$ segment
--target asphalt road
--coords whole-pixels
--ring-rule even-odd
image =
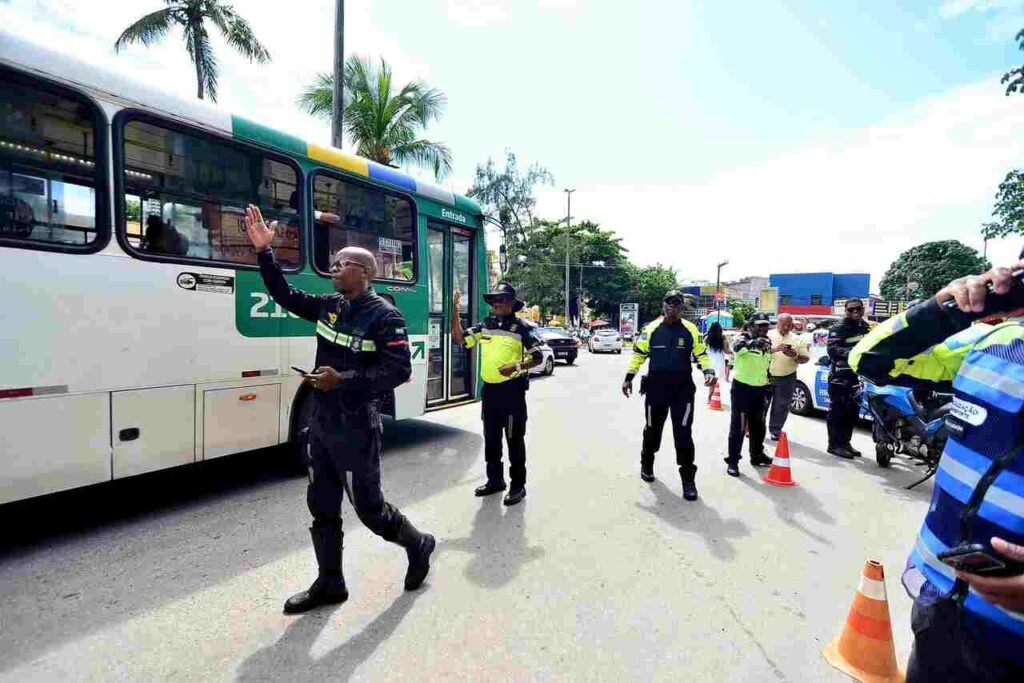
[[[898,657],[904,663],[910,647],[909,601],[897,582],[927,505],[932,483],[904,491],[919,471],[900,459],[885,471],[869,457],[849,463],[824,454],[824,419],[791,417],[788,426],[796,488],[769,487],[744,463],[738,481],[723,472],[728,416],[699,406],[695,422],[700,502],[683,502],[669,432],[656,465],[657,482],[647,485],[638,477],[642,398],[624,399],[618,390],[628,357],[583,354],[576,365],[534,382],[529,395],[528,497],[520,506],[505,508],[498,497],[473,498],[484,471],[478,404],[388,426],[384,464],[385,494],[420,527],[437,535],[440,544],[427,585],[415,594],[402,592],[405,552],[367,533],[346,505],[345,572],[351,595],[346,604],[294,618],[281,614],[281,603],[315,576],[302,478],[281,470],[273,450],[0,508],[0,680],[202,680],[283,681],[344,680],[608,680],[843,681],[822,659],[820,649],[842,628],[865,558],[884,561]],[[854,440],[870,457],[870,437],[860,432]]]

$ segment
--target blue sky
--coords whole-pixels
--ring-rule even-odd
[[[713,278],[715,262],[729,257],[731,276],[821,270],[872,272],[874,285],[899,251],[929,239],[955,238],[980,247],[977,226],[987,218],[996,184],[1010,168],[1022,166],[1024,97],[1003,98],[999,75],[1024,61],[1012,38],[1024,25],[1024,1],[950,0],[943,2],[812,2],[808,0],[748,2],[545,0],[347,0],[346,50],[389,60],[400,78],[422,78],[449,94],[448,113],[427,135],[448,143],[456,164],[447,184],[458,192],[467,190],[476,164],[512,148],[523,163],[540,162],[554,174],[557,186],[541,191],[540,208],[549,217],[564,215],[563,187],[574,187],[573,213],[619,231],[637,262],[674,264],[687,277]],[[251,66],[221,47],[223,106],[318,141],[327,141],[328,127],[297,112],[292,104],[300,86],[330,65],[333,0],[293,0],[287,4],[234,0],[275,57],[269,68]],[[58,46],[188,97],[194,93],[191,68],[179,39],[171,35],[157,48],[113,55],[110,46],[121,28],[160,1],[108,0],[98,5],[61,0],[0,1],[0,21],[33,39]],[[989,246],[998,259],[1017,252],[1016,240]]]

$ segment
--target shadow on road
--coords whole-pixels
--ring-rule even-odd
[[[916,466],[907,458],[900,456],[894,458],[889,468],[878,467],[873,450],[864,449],[863,457],[852,460],[843,459],[816,448],[807,446],[790,440],[791,457],[799,468],[799,460],[807,460],[832,469],[849,471],[849,476],[867,475],[877,477],[886,488],[888,494],[907,500],[920,500],[927,499],[931,492],[930,484],[923,484],[910,491],[905,490],[905,486],[916,481],[925,475],[925,468]],[[797,478],[798,472],[793,477]]]
[[[823,507],[817,497],[805,488],[800,486],[790,487],[778,487],[753,479],[749,476],[740,476],[737,480],[749,488],[770,499],[775,506],[776,514],[785,524],[801,531],[811,538],[826,546],[833,546],[832,541],[825,537],[810,530],[796,516],[802,513],[820,522],[832,525],[836,521]]]
[[[673,492],[658,479],[650,484],[650,488],[655,495],[656,501],[654,505],[635,504],[639,509],[649,512],[675,528],[685,532],[698,535],[703,539],[711,553],[721,560],[731,560],[736,554],[734,546],[729,539],[743,537],[749,535],[749,527],[739,519],[723,519],[715,509],[707,505],[702,498],[695,502],[684,501],[679,493]]]
[[[439,550],[443,552],[455,551],[472,553],[472,557],[465,570],[466,577],[472,582],[485,588],[498,589],[514,580],[524,565],[543,556],[545,551],[540,546],[528,546],[524,509],[529,503],[529,499],[515,506],[506,507],[502,504],[500,495],[492,495],[484,499],[474,518],[470,537],[439,541]]]
[[[413,606],[416,599],[424,591],[404,592],[383,612],[367,625],[362,631],[329,652],[316,659],[311,656],[312,646],[329,623],[333,614],[338,611],[344,611],[344,604],[334,609],[319,610],[294,620],[276,642],[255,652],[240,665],[236,680],[247,683],[262,681],[348,681],[362,663],[367,661],[378,647],[389,639]]]
[[[0,595],[5,595],[5,612],[17,618],[5,621],[4,638],[0,640],[0,673],[60,646],[229,580],[309,546],[305,480],[281,469],[278,452],[269,451],[239,455],[200,465],[0,507],[0,528],[5,529],[5,546],[0,549]],[[481,437],[475,433],[421,420],[387,424],[385,432],[385,453],[382,463],[384,491],[389,501],[402,508],[460,483],[479,456]],[[347,504],[342,508],[347,530],[361,526]],[[17,544],[6,545],[11,535],[18,539]]]

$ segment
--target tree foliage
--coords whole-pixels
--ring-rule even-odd
[[[485,216],[497,224],[502,235],[503,243],[510,249],[515,242],[526,239],[528,230],[532,228],[534,221],[533,213],[536,202],[534,192],[537,185],[550,185],[554,182],[551,174],[543,167],[533,164],[523,173],[519,170],[515,154],[507,149],[504,169],[499,170],[491,158],[483,165],[477,164],[474,182],[467,194],[480,204]]]
[[[741,300],[733,300],[728,302],[728,307],[729,311],[733,316],[733,323],[736,328],[741,328],[746,322],[756,311],[754,305],[749,302]]]
[[[1006,95],[1018,93],[1024,94],[1024,66],[1011,70],[1002,76],[1001,83],[1006,85]],[[1015,36],[1019,49],[1024,50],[1024,29],[1021,29]]]
[[[1011,170],[999,185],[992,214],[996,221],[984,224],[982,230],[982,234],[985,239],[993,239],[1015,234],[1024,234],[1024,170]]]
[[[989,262],[974,249],[956,240],[945,240],[921,244],[902,253],[891,265],[880,283],[880,290],[883,297],[890,300],[905,300],[930,297],[953,279],[981,272],[990,268]],[[908,291],[908,282],[918,282],[918,288]]]
[[[409,163],[432,169],[436,178],[441,179],[451,171],[451,152],[445,144],[420,138],[422,130],[442,116],[447,102],[444,92],[418,81],[399,86],[394,83],[391,67],[382,59],[376,66],[368,59],[353,55],[346,62],[344,72],[343,122],[345,131],[356,145],[358,154],[388,166]],[[333,74],[319,73],[314,82],[297,98],[299,109],[319,118],[330,120],[333,108]]]
[[[181,27],[187,52],[195,67],[197,84],[197,97],[202,100],[208,94],[211,100],[216,101],[219,72],[217,61],[210,40],[208,25],[212,23],[231,47],[251,61],[265,63],[270,61],[270,54],[255,36],[248,22],[234,11],[232,6],[216,0],[165,0],[167,7],[145,15],[124,30],[114,44],[116,52],[129,45],[139,43],[147,47],[163,38],[175,25]]]

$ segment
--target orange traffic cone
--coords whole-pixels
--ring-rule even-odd
[[[858,589],[841,634],[824,648],[823,655],[833,667],[864,683],[902,683],[905,678],[904,672],[897,666],[884,577],[884,568],[880,561],[870,560],[865,563]]]
[[[772,465],[767,474],[762,480],[768,483],[777,486],[794,486],[799,485],[792,478],[790,464],[790,458],[787,434],[783,432],[780,437],[772,463]]]
[[[710,409],[716,411],[722,411],[723,409],[719,387],[719,382],[716,381],[713,387],[710,404]]]

